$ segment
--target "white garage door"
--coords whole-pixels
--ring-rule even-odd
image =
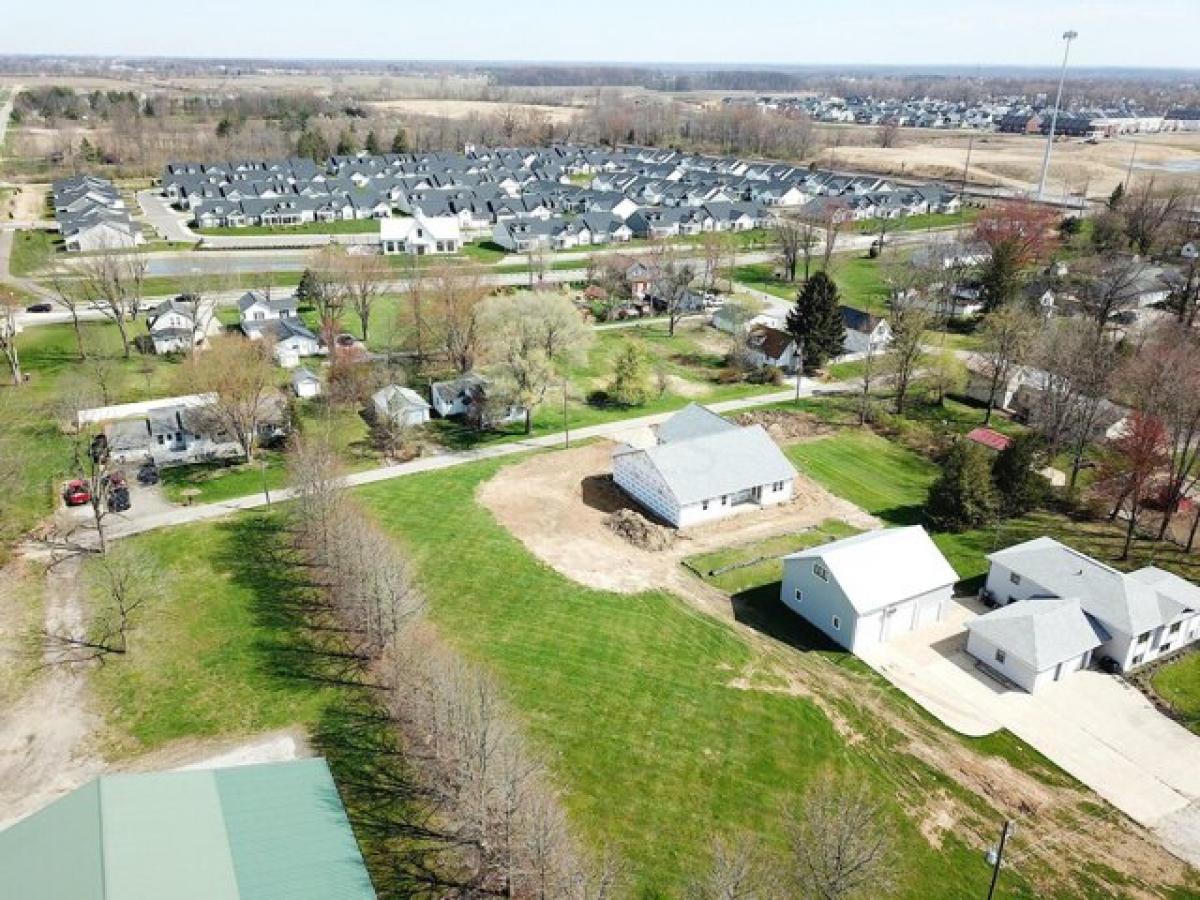
[[[895,636],[912,630],[914,614],[914,603],[910,601],[889,608],[884,610],[882,618],[881,640],[886,640]]]
[[[936,596],[920,598],[917,614],[915,628],[919,628],[936,623],[939,619],[940,615],[940,597]]]

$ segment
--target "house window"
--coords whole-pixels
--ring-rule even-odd
[[[1161,645],[1159,649],[1160,654],[1164,654],[1168,652],[1171,648],[1172,644],[1168,642]]]
[[[709,501],[705,500],[706,501],[702,501],[702,510],[707,510],[709,505]]]
[[[1180,631],[1182,623],[1174,623],[1170,628],[1168,632],[1169,635],[1175,635]]]
[[[835,630],[840,630],[840,618],[836,615],[832,617],[832,625]]]
[[[995,652],[995,661],[1001,664],[1005,663],[1006,659],[1006,652],[1002,649],[997,649]]]
[[[1009,578],[1011,582],[1015,585],[1019,585],[1021,582],[1021,576],[1014,572],[1010,572]]]
[[[1136,643],[1140,645],[1145,643],[1149,640],[1151,632],[1150,631],[1140,634]]]
[[[824,565],[818,562],[813,564],[813,574],[822,581],[829,582],[829,575],[828,571]]]
[[[1141,664],[1144,658],[1144,654],[1140,654],[1133,657],[1132,666],[1137,666]]]
[[[803,597],[802,590],[798,588],[794,592],[795,598],[795,602],[798,604],[802,603]]]
[[[727,495],[722,495],[721,499],[721,503],[723,506],[728,504],[727,503]]]

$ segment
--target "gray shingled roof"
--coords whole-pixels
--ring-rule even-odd
[[[1075,658],[1099,646],[1110,637],[1101,626],[1085,613],[1078,598],[1047,597],[1036,598],[1007,605],[977,618],[967,624],[968,630],[1000,648],[1009,656],[1026,663],[1039,672]]]
[[[681,506],[735,493],[768,483],[793,480],[796,475],[795,469],[762,427],[757,425],[746,428],[737,427],[685,440],[677,440],[642,450]]]
[[[664,444],[693,439],[699,437],[731,430],[737,430],[737,426],[707,408],[693,402],[657,427],[658,442]]]

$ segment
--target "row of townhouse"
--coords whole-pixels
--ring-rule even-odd
[[[637,147],[610,150],[563,145],[540,148],[468,148],[462,153],[395,154],[331,158],[322,165],[295,159],[217,163],[171,163],[164,172],[161,190],[179,207],[189,211],[199,227],[298,224],[306,222],[389,217],[420,212],[430,219],[453,217],[466,237],[491,235],[502,222],[604,213],[625,223],[640,212],[648,221],[666,221],[658,230],[667,235],[708,230],[687,213],[664,213],[660,210],[731,208],[801,208],[823,198],[844,198],[853,218],[954,211],[959,198],[941,184],[907,188],[877,176],[851,176],[775,163]]]
[[[59,224],[66,250],[76,252],[133,247],[145,241],[141,231],[132,221],[118,189],[109,180],[89,175],[80,175],[55,181],[52,185],[51,195],[55,216]]]

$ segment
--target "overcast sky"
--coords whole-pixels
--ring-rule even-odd
[[[1080,66],[1200,67],[1200,0],[763,0],[615,0],[521,3],[486,0],[317,2],[313,0],[203,0],[184,4],[147,0],[4,0],[0,23],[0,53],[76,54],[229,57],[501,60],[830,64],[844,63],[1056,65],[1061,53],[1061,32],[1072,27],[1081,33],[1071,56]]]

